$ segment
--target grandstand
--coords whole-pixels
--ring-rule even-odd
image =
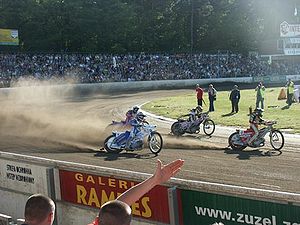
[[[93,83],[122,81],[120,82],[135,81],[162,80],[201,79],[232,77],[248,77],[272,75],[293,75],[300,74],[300,64],[290,60],[274,60],[270,63],[269,58],[254,56],[243,56],[239,54],[226,53],[228,54],[195,54],[191,55],[187,54],[172,55],[168,54],[139,54],[115,55],[93,54],[0,54],[0,86],[5,87],[9,86],[19,79],[26,78],[31,78],[39,80],[45,80],[56,79],[65,80],[65,83],[71,80],[75,83]]]

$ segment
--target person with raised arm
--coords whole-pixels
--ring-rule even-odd
[[[184,163],[184,160],[178,159],[164,166],[160,160],[157,161],[157,167],[155,173],[151,176],[142,182],[132,187],[120,195],[116,200],[110,201],[102,205],[99,211],[98,217],[89,225],[130,225],[131,221],[131,210],[130,205],[137,201],[145,194],[157,185],[161,184],[169,180],[173,176],[179,172]]]

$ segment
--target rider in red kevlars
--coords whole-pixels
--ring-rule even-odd
[[[253,136],[250,138],[247,144],[250,146],[254,145],[253,144],[253,141],[256,140],[257,137],[259,133],[259,129],[258,128],[260,124],[264,124],[265,122],[266,121],[262,119],[262,114],[264,110],[260,108],[256,108],[250,115],[249,121],[250,125],[250,127],[254,132]]]
[[[139,107],[135,106],[130,110],[128,110],[126,114],[126,118],[124,122],[126,123],[124,124],[130,124],[131,120],[133,120],[136,116],[139,110]]]

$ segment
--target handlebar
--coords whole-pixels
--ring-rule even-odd
[[[147,130],[149,129],[152,130],[156,128],[157,126],[156,125],[148,124],[143,124],[142,127]]]
[[[277,124],[277,121],[266,121],[264,124],[268,126],[273,126],[271,125]]]

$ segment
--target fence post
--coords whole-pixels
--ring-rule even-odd
[[[55,189],[54,176],[54,168],[47,168],[46,170],[47,178],[48,191],[48,195],[54,202],[56,199]],[[55,217],[54,220],[53,225],[57,225],[57,213],[55,213]]]
[[[179,225],[179,221],[178,204],[177,195],[177,191],[176,187],[170,187],[172,188],[168,188],[168,195],[169,209],[170,221],[170,225]]]

